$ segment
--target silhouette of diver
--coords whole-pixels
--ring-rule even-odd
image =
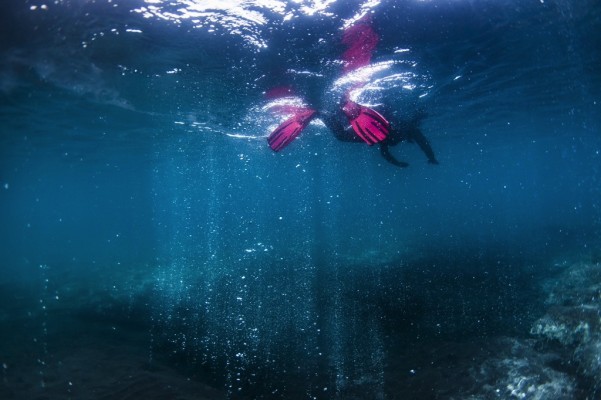
[[[431,164],[439,164],[428,141],[420,130],[421,121],[427,116],[422,110],[409,120],[399,120],[392,124],[380,113],[368,107],[351,100],[351,92],[364,86],[366,82],[359,78],[352,87],[348,87],[335,112],[322,111],[305,103],[302,98],[298,98],[290,87],[282,86],[273,88],[265,93],[267,98],[280,99],[292,96],[301,101],[287,105],[283,103],[273,107],[274,111],[292,115],[271,132],[267,139],[270,148],[277,152],[289,145],[315,117],[321,119],[338,140],[346,142],[363,142],[370,146],[379,143],[381,156],[390,163],[399,167],[407,167],[408,163],[397,160],[390,152],[390,148],[404,141],[417,143]],[[343,66],[342,73],[347,74],[369,66],[373,52],[379,40],[379,36],[371,26],[371,16],[365,16],[346,28],[342,37],[342,43],[347,48],[342,55]]]
[[[408,167],[408,163],[396,159],[390,152],[390,147],[395,146],[404,141],[417,144],[426,156],[430,164],[439,164],[428,140],[423,134],[420,128],[421,122],[428,114],[422,109],[418,110],[410,119],[397,119],[391,123],[376,111],[344,98],[343,104],[334,111],[321,111],[316,107],[304,105],[286,106],[279,106],[282,111],[294,114],[280,125],[268,136],[268,145],[276,152],[281,150],[293,141],[314,118],[321,119],[325,126],[333,133],[335,138],[343,142],[366,143],[370,146],[379,143],[381,156],[391,164],[400,167]],[[285,88],[277,88],[278,97],[283,93],[290,94],[292,90]]]
[[[385,160],[394,165],[400,167],[406,167],[410,164],[397,160],[390,152],[390,147],[395,146],[404,141],[411,143],[417,143],[420,148],[426,156],[430,164],[439,164],[436,158],[433,150],[429,142],[420,129],[421,122],[428,114],[423,110],[419,110],[411,119],[394,121],[390,126],[389,132],[385,139],[379,142],[380,149],[380,153]],[[365,142],[349,127],[342,123],[344,117],[339,113],[317,112],[316,117],[322,120],[326,127],[331,130],[335,137],[340,141],[361,143]]]

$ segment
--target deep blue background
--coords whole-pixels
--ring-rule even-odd
[[[529,290],[553,263],[599,257],[601,164],[601,8],[597,2],[529,1],[386,1],[373,7],[373,23],[381,39],[373,62],[396,61],[386,74],[413,72],[414,91],[392,84],[362,100],[383,103],[392,114],[405,115],[424,108],[429,114],[422,127],[441,163],[430,166],[415,144],[405,143],[391,151],[412,165],[402,170],[386,163],[374,147],[336,142],[323,126],[314,123],[287,149],[275,155],[263,139],[274,126],[273,116],[263,110],[265,89],[284,83],[327,102],[333,99],[332,84],[338,76],[342,22],[358,13],[360,7],[343,2],[308,16],[299,5],[286,4],[287,20],[280,11],[248,6],[261,14],[264,23],[250,22],[231,10],[211,10],[196,22],[144,18],[133,9],[145,6],[142,2],[62,2],[40,9],[41,2],[16,2],[3,6],[0,21],[0,279],[5,289],[26,288],[23,296],[37,300],[41,282],[49,276],[53,292],[70,293],[79,286],[118,298],[143,298],[141,312],[174,348],[195,353],[230,371],[283,371],[286,365],[305,364],[301,374],[311,388],[338,381],[341,371],[352,376],[383,367],[382,358],[360,364],[366,353],[388,352],[390,332],[416,332],[416,336],[513,334],[529,329]],[[255,359],[240,362],[239,352]],[[246,388],[257,384],[247,376]],[[264,356],[267,347],[276,355]]]

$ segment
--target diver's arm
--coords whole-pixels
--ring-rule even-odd
[[[423,134],[419,128],[417,128],[412,131],[411,139],[416,142],[427,157],[429,163],[434,164],[439,164],[436,158],[432,148],[428,140]]]
[[[390,163],[396,166],[401,167],[407,167],[409,164],[405,162],[399,161],[390,153],[388,144],[384,142],[380,143],[380,152],[383,158]]]

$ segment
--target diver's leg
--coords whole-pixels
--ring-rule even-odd
[[[401,167],[407,167],[409,164],[405,162],[399,161],[391,154],[389,150],[389,146],[387,143],[383,142],[384,143],[380,143],[380,152],[383,158],[390,163],[396,166]]]
[[[339,118],[334,114],[330,113],[318,112],[317,117],[321,119],[326,126],[334,135],[337,140],[345,142],[361,142],[361,139],[356,136],[353,132],[348,130],[341,122]]]
[[[432,148],[428,140],[423,134],[419,128],[414,128],[411,133],[411,139],[416,142],[427,157],[429,163],[434,164],[439,164],[436,158]]]

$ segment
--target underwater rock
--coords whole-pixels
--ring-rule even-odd
[[[586,263],[575,263],[565,269],[560,275],[549,280],[543,285],[544,290],[548,293],[546,303],[553,307],[555,305],[568,306],[590,305],[598,308],[601,307],[601,263],[592,264]]]
[[[560,361],[559,356],[551,352],[543,352],[536,348],[537,340],[506,337],[497,337],[461,342],[446,342],[415,349],[389,360],[387,375],[392,382],[389,387],[390,399],[494,400],[503,399],[547,400],[571,400],[577,398],[575,379],[565,372],[554,369],[554,365]],[[411,360],[409,364],[403,360]]]
[[[497,354],[487,359],[477,367],[471,367],[469,373],[472,380],[480,383],[480,387],[467,397],[453,397],[453,399],[468,399],[473,400],[500,399],[556,400],[573,398],[575,390],[574,380],[566,374],[553,369],[548,365],[555,359],[553,355],[539,352],[534,349],[534,341],[511,338],[501,338],[497,343]]]
[[[586,345],[579,346],[574,352],[574,359],[577,361],[581,368],[583,375],[598,379],[601,375],[601,340],[597,340]]]
[[[547,310],[546,314],[535,322],[530,332],[544,342],[555,342],[561,344],[562,350],[570,357],[567,361],[578,366],[578,373],[585,377],[596,379],[601,375],[601,264],[584,264],[571,265],[559,276],[545,286],[549,292],[547,302],[551,307]]]
[[[535,322],[531,330],[531,334],[552,340],[556,340],[563,345],[567,346],[587,344],[597,336],[599,335],[601,324],[598,309],[589,305],[585,305],[577,307],[551,307],[544,316]]]

